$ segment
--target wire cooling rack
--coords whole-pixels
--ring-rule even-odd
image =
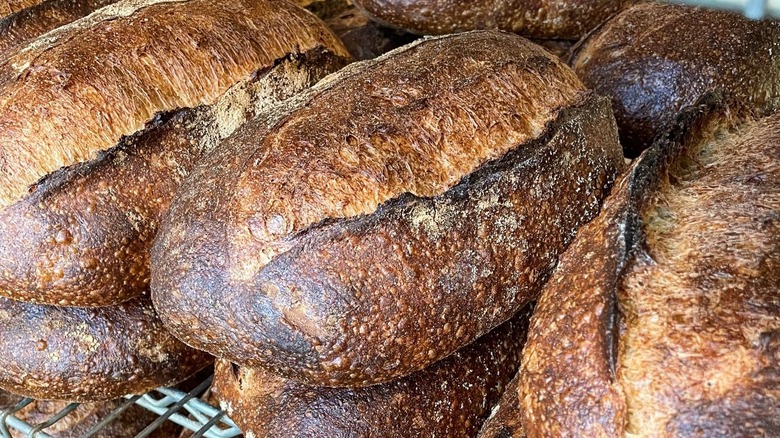
[[[158,418],[148,425],[136,438],[147,437],[167,421],[171,421],[193,432],[192,438],[233,438],[241,435],[241,431],[227,416],[225,412],[198,399],[210,386],[213,379],[212,374],[191,391],[185,392],[172,388],[161,388],[143,395],[126,396],[124,401],[117,408],[104,418],[81,438],[93,437],[131,406],[136,404],[158,415]],[[78,407],[77,403],[70,404],[41,424],[31,425],[14,416],[14,413],[19,412],[35,400],[26,397],[13,407],[0,412],[0,438],[12,438],[10,432],[12,428],[31,438],[52,438],[45,430],[63,419]]]

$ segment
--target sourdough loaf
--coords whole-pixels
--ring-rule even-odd
[[[648,2],[628,8],[582,40],[573,52],[571,64],[587,87],[612,99],[622,142],[628,156],[634,157],[651,144],[655,136],[664,131],[684,106],[691,105],[708,90],[723,89],[764,115],[780,107],[780,21],[754,21],[734,13]]]
[[[118,305],[96,308],[66,308],[23,303],[0,298],[0,388],[32,398],[84,402],[108,400],[132,393],[142,393],[158,387],[178,383],[209,364],[212,359],[207,354],[189,348],[166,331],[156,314],[148,296],[142,296]]]
[[[48,0],[44,2],[19,11],[0,20],[0,60],[16,47],[53,29],[81,18],[102,7],[116,2],[118,0]]]
[[[301,437],[331,437],[474,436],[518,367],[531,308],[519,313],[509,321],[462,350],[426,369],[392,382],[360,389],[312,387],[286,380],[264,370],[243,368],[222,360],[217,362],[214,385],[221,406],[247,436],[288,438]]]
[[[543,39],[568,40],[576,40],[618,11],[631,1],[623,0],[514,0],[498,2],[487,0],[355,0],[356,4],[380,21],[414,33],[439,35],[478,29],[498,29],[515,32],[527,37]]]
[[[138,295],[149,285],[149,249],[162,215],[178,185],[198,159],[232,131],[276,101],[290,96],[346,62],[349,54],[319,19],[283,0],[189,0],[125,0],[46,34],[11,53],[0,65],[0,294],[14,299],[65,306],[94,306],[118,303]]]
[[[643,154],[613,190],[600,216],[580,231],[541,296],[531,326],[520,375],[519,397],[524,426],[530,437],[565,436],[777,436],[780,431],[780,310],[777,293],[780,282],[780,217],[780,115],[757,120],[709,96],[703,102],[685,110],[674,129]]]
[[[121,407],[125,403],[124,399],[94,403],[81,404],[59,421],[41,431],[54,438],[81,438],[115,410]],[[158,418],[156,414],[137,405],[132,405],[116,418],[91,437],[96,438],[119,438],[135,436]],[[69,402],[55,401],[34,401],[13,415],[33,426],[46,422],[69,406]],[[182,428],[174,423],[168,421],[148,436],[152,438],[169,438],[176,435]],[[22,401],[22,397],[0,391],[0,411],[14,407],[18,402]],[[12,438],[28,438],[27,434],[11,429],[10,433]]]
[[[461,348],[503,322],[535,296],[578,226],[597,213],[601,200],[623,163],[611,111],[605,100],[588,94],[566,66],[536,45],[514,35],[489,30],[427,40],[406,46],[376,60],[351,65],[284,105],[277,118],[249,123],[226,141],[198,167],[180,189],[153,248],[153,298],[167,326],[184,342],[244,366],[267,368],[294,380],[324,386],[362,386],[384,382],[417,371]]]

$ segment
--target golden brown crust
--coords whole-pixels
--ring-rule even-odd
[[[526,112],[513,118],[502,109],[516,107],[501,100],[534,89],[533,102],[520,107],[537,109],[551,93],[536,81],[556,83],[557,60],[516,36],[494,32],[479,32],[431,40],[391,54],[378,63],[361,64],[325,81],[333,89],[314,88],[298,109],[282,117],[270,135],[257,137],[257,124],[236,134],[203,164],[181,189],[153,249],[153,295],[167,325],[186,342],[248,367],[267,367],[295,380],[324,386],[359,386],[387,381],[423,368],[491,330],[533,298],[576,228],[595,213],[603,196],[623,164],[610,111],[604,100],[576,94],[582,101],[562,112],[536,139],[523,143]],[[475,159],[461,148],[516,151],[470,175],[454,173],[446,177],[464,177],[454,188],[428,198],[405,193],[375,209],[376,191],[412,183],[429,191],[441,174],[465,163],[444,167],[433,152],[436,143],[459,153],[457,160]],[[263,254],[267,232],[305,226],[309,220],[300,212],[326,221],[278,241],[283,251],[266,264]],[[512,82],[513,76],[483,80],[482,68],[494,73],[523,71],[534,79]],[[347,219],[350,203],[371,209],[361,216]],[[419,59],[441,75],[424,68],[424,79],[413,76]],[[448,134],[423,130],[420,126],[436,127],[439,122],[450,128]],[[417,151],[392,155],[393,144],[405,149],[414,143]],[[412,101],[400,101],[423,87],[432,87]],[[339,113],[319,108],[343,101]],[[355,97],[333,100],[331,90]],[[409,168],[424,169],[407,182]],[[341,183],[348,178],[364,178],[353,186]],[[287,217],[263,212],[269,208],[282,210]],[[457,63],[459,75],[444,70]],[[518,50],[517,60],[502,60]],[[496,50],[502,67],[494,68]],[[268,193],[289,192],[272,199]]]
[[[0,388],[33,398],[84,402],[108,400],[132,393],[142,393],[160,386],[175,384],[208,365],[212,358],[204,353],[191,349],[169,334],[157,316],[148,295],[114,306],[88,309],[55,307],[22,303],[0,298]]]
[[[518,366],[530,309],[526,308],[508,322],[462,350],[428,368],[401,379],[381,385],[357,389],[340,389],[312,387],[286,380],[268,372],[239,367],[221,359],[217,364],[214,385],[223,408],[247,436],[268,437],[324,437],[474,436]]]
[[[780,356],[777,342],[780,320],[776,298],[779,255],[777,222],[780,145],[779,115],[753,122],[711,97],[684,112],[677,128],[646,151],[617,185],[598,218],[581,229],[540,298],[523,357],[520,394],[524,422],[529,436],[622,436],[626,434],[736,436],[773,435],[780,427],[776,414],[780,401]]]
[[[751,412],[750,406],[733,397],[752,397],[756,388],[766,389],[776,408],[780,408],[780,254],[780,115],[736,124],[724,116],[699,138],[686,143],[681,155],[661,177],[661,189],[649,194],[642,212],[644,245],[637,250],[623,276],[618,292],[622,321],[617,374],[626,397],[628,411],[626,433],[665,430],[672,418],[677,417],[677,427],[685,428],[693,418],[687,410],[700,410],[702,405],[715,404],[704,410],[721,409],[743,424],[739,411]],[[766,421],[778,430],[780,422],[776,411]],[[733,402],[731,407],[721,399],[727,397]]]
[[[586,85],[598,93],[612,98],[622,142],[628,156],[634,157],[651,144],[655,136],[664,131],[683,107],[692,104],[708,90],[724,89],[734,97],[745,101],[760,113],[773,112],[780,104],[780,21],[753,21],[733,13],[648,2],[626,9],[581,41],[573,54],[571,65]]]
[[[117,146],[90,161],[57,171],[40,181],[30,195],[0,212],[0,295],[28,301],[58,305],[81,306],[109,305],[137,296],[149,283],[149,251],[159,223],[181,181],[200,159],[235,128],[273,103],[286,98],[344,64],[347,59],[319,49],[277,61],[277,65],[257,74],[253,79],[237,84],[215,104],[159,117],[137,135],[123,138]]]
[[[0,17],[3,18],[18,12],[26,8],[32,7],[39,4],[44,2],[46,0],[0,0]]]
[[[439,35],[478,29],[497,29],[515,32],[527,37],[545,39],[576,40],[618,11],[630,1],[624,0],[514,0],[504,1],[482,0],[355,0],[356,4],[380,21],[414,33]]]
[[[81,438],[96,425],[113,411],[123,405],[125,399],[80,405],[61,420],[42,431],[54,438]],[[112,438],[131,437],[137,435],[157,418],[156,414],[137,405],[132,405],[92,437],[99,438]],[[70,402],[54,401],[35,401],[13,415],[31,425],[36,425],[48,420],[68,406]],[[166,422],[149,436],[153,438],[169,438],[177,433],[182,428],[174,423]],[[12,407],[23,398],[0,391],[0,411]],[[11,429],[11,438],[27,438],[27,435]]]
[[[99,8],[116,2],[118,0],[48,0],[6,17],[0,21],[0,58],[4,57],[16,47],[53,29],[85,16]]]
[[[232,85],[300,48],[304,51],[318,45],[341,47],[314,17],[282,0],[251,1],[247,0],[125,0],[68,26],[62,27],[16,52],[0,65],[0,82],[3,92],[0,101],[0,157],[0,206],[7,206],[23,195],[29,185],[56,169],[92,159],[96,152],[112,147],[120,137],[137,131],[157,113],[211,103]]]
[[[121,139],[117,145],[88,161],[54,171],[32,186],[28,195],[0,211],[0,295],[32,302],[72,306],[94,306],[114,304],[138,295],[149,283],[149,249],[160,219],[180,182],[200,158],[243,123],[261,113],[272,104],[287,98],[345,64],[348,55],[323,24],[305,12],[286,4],[276,9],[275,2],[259,1],[245,14],[258,14],[270,8],[274,12],[262,16],[250,15],[255,21],[236,25],[234,31],[251,32],[256,40],[239,44],[264,44],[269,48],[255,47],[262,55],[233,72],[246,74],[212,104],[158,115],[139,133]],[[285,23],[285,33],[275,29],[279,22]],[[223,15],[236,5],[228,1]],[[200,67],[211,69],[206,58]],[[220,26],[230,28],[230,20]],[[297,34],[295,40],[284,33]],[[250,31],[250,23],[259,28]],[[242,20],[240,13],[233,20]],[[177,14],[189,12],[173,10]]]

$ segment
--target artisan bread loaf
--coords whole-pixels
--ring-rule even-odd
[[[110,414],[124,404],[124,399],[94,403],[81,404],[59,421],[41,431],[54,438],[82,438]],[[98,438],[118,438],[135,436],[158,418],[156,414],[137,405],[131,405],[113,420],[91,437]],[[46,422],[69,406],[70,402],[56,401],[45,401],[35,400],[12,415],[33,426]],[[171,422],[165,422],[162,426],[147,436],[154,438],[169,438],[175,435],[183,428]],[[0,412],[6,409],[12,408],[18,403],[22,401],[22,397],[0,391]],[[29,434],[25,434],[10,427],[11,438],[27,438]]]
[[[626,9],[585,38],[572,53],[571,64],[587,87],[612,99],[622,142],[628,156],[634,157],[651,144],[655,136],[663,132],[683,107],[692,104],[708,90],[721,89],[746,102],[757,112],[765,114],[780,107],[780,21],[769,20],[753,21],[735,13],[648,2]]]
[[[0,298],[0,388],[32,398],[84,402],[108,400],[132,393],[142,393],[158,387],[178,383],[209,364],[212,359],[206,354],[187,347],[166,331],[155,312],[150,299],[147,295],[117,305],[97,308],[67,308],[23,303]]]
[[[53,29],[81,18],[102,7],[116,2],[118,0],[48,0],[44,2],[19,11],[0,20],[0,60],[17,46],[37,37]]]
[[[197,160],[237,127],[274,102],[290,96],[346,62],[348,55],[339,41],[316,17],[282,0],[190,0],[125,0],[49,33],[14,52],[0,64],[0,232],[0,294],[18,300],[67,306],[94,306],[114,304],[138,295],[149,285],[149,249],[159,221],[179,183]]]
[[[356,4],[363,8],[379,21],[414,33],[439,35],[478,29],[498,29],[515,32],[527,37],[543,39],[577,40],[630,2],[626,0],[515,0],[499,2],[483,0],[354,0]]]
[[[543,292],[532,320],[520,375],[520,400],[524,426],[530,437],[567,436],[777,436],[780,431],[780,316],[777,291],[780,284],[780,215],[780,114],[757,120],[708,96],[705,101],[685,110],[674,129],[643,154],[613,190],[599,218],[582,228]]]
[[[299,437],[329,437],[474,436],[519,366],[520,356],[531,308],[527,308],[500,327],[463,349],[426,369],[392,382],[360,389],[311,387],[284,379],[266,371],[241,367],[220,359],[216,365],[214,387],[221,406],[247,436],[288,438]]]
[[[463,347],[500,324],[534,298],[578,226],[593,216],[623,163],[608,102],[587,93],[570,70],[556,58],[521,37],[494,31],[483,31],[421,41],[374,60],[351,65],[281,107],[277,118],[247,124],[210,155],[181,187],[153,247],[153,300],[167,326],[184,342],[246,367],[263,367],[300,382],[328,386],[363,386],[391,380],[421,369]]]

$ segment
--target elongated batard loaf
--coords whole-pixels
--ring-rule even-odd
[[[222,144],[182,186],[153,249],[153,298],[167,326],[184,342],[244,366],[265,367],[295,380],[325,386],[362,386],[386,381],[412,373],[446,356],[499,325],[534,298],[578,226],[593,216],[623,163],[608,103],[585,92],[573,73],[556,58],[521,37],[493,30],[432,39],[410,45],[375,60],[351,65],[293,100],[278,119],[250,124]]]

